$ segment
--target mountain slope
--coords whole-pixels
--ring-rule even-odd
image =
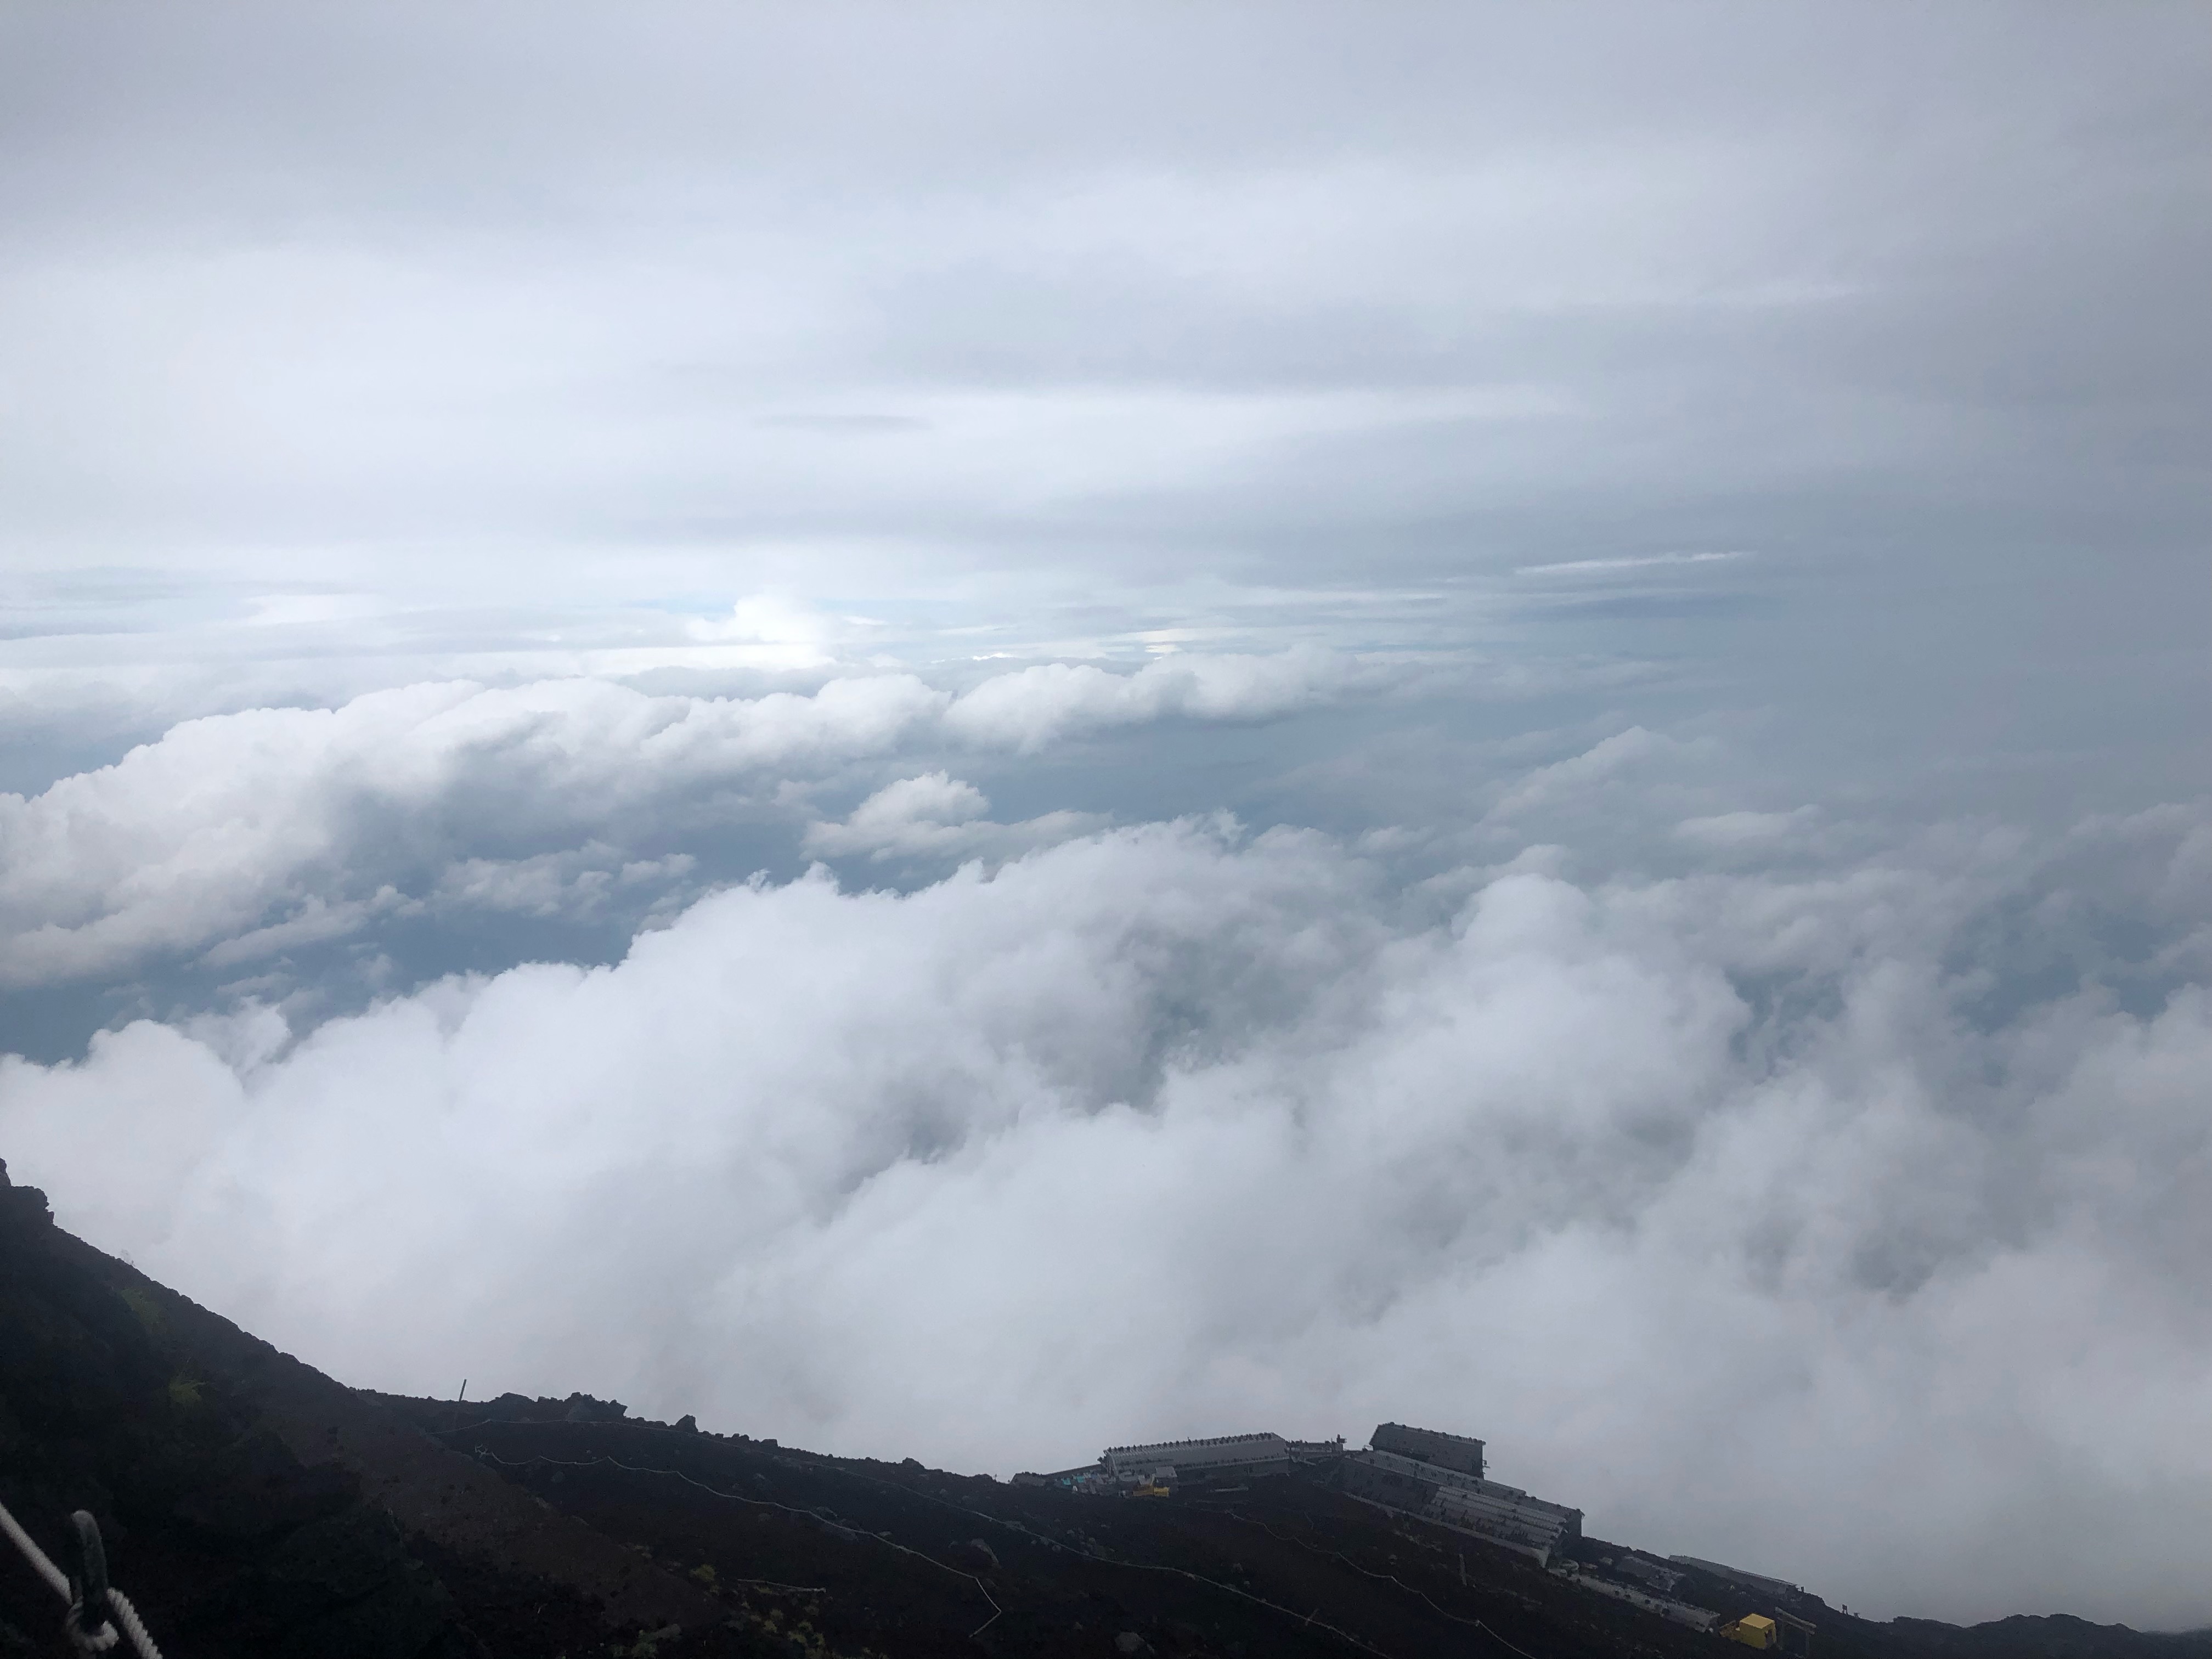
[[[57,1228],[36,1189],[9,1187],[0,1164],[0,1497],[58,1561],[71,1508],[99,1516],[116,1583],[135,1599],[170,1659],[252,1651],[318,1659],[498,1659],[592,1654],[1035,1656],[1455,1655],[1602,1659],[1742,1651],[1459,1534],[1388,1514],[1336,1491],[1326,1468],[1168,1500],[1109,1498],[802,1451],[763,1441],[628,1420],[618,1406],[503,1397],[488,1407],[379,1395],[348,1389]],[[1975,1627],[1853,1620],[1808,1595],[1797,1604],[1823,1659],[2212,1659],[2212,1632],[2167,1638],[2064,1619],[2014,1619]],[[0,1656],[61,1652],[59,1602],[10,1550],[0,1550]],[[1729,1615],[1759,1608],[1744,1587],[1696,1575],[1681,1593]],[[1595,1577],[1622,1551],[1591,1540],[1578,1551]]]

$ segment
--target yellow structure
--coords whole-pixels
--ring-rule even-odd
[[[1779,1633],[1776,1622],[1765,1615],[1752,1613],[1723,1626],[1720,1634],[1745,1645],[1760,1649],[1771,1649],[1778,1646]]]

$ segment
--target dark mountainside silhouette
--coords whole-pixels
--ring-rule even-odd
[[[282,1659],[583,1659],[584,1655],[909,1656],[1464,1656],[1604,1658],[1741,1652],[1736,1644],[1583,1589],[1528,1560],[1365,1505],[1334,1489],[1327,1465],[1170,1498],[1112,1498],[799,1450],[763,1441],[629,1419],[619,1405],[502,1396],[488,1407],[390,1397],[348,1389],[54,1226],[42,1193],[9,1185],[0,1164],[0,1498],[58,1563],[69,1564],[67,1515],[82,1507],[100,1521],[114,1583],[131,1595],[168,1659],[254,1653]],[[2063,1618],[2018,1618],[1974,1626],[1858,1620],[1808,1595],[1792,1600],[1822,1659],[2212,1659],[2212,1632],[2162,1636]],[[0,1540],[0,1656],[64,1654],[61,1602],[10,1546]],[[1677,1593],[1729,1616],[1774,1609],[1747,1589],[1694,1572]],[[1593,1569],[1625,1549],[1591,1539],[1576,1551]]]

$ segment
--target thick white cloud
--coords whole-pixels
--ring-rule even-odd
[[[952,859],[1012,853],[1099,828],[1099,817],[1062,811],[1020,823],[1006,825],[988,819],[989,799],[974,786],[939,771],[894,781],[867,798],[842,823],[817,823],[808,827],[801,844],[807,852],[830,857],[864,854],[875,862],[904,858]]]
[[[5,977],[18,985],[122,970],[155,951],[186,950],[263,926],[272,906],[297,905],[295,921],[310,931],[337,927],[343,887],[397,848],[434,861],[455,835],[472,841],[504,803],[521,809],[535,827],[590,828],[611,811],[656,791],[770,765],[881,750],[945,701],[910,676],[834,680],[813,697],[776,695],[745,702],[659,699],[585,679],[498,691],[465,684],[427,684],[363,696],[337,710],[262,709],[184,723],[112,766],[62,780],[37,797],[0,796],[0,909],[9,939]]]
[[[34,797],[0,794],[0,985],[18,987],[121,974],[164,955],[212,949],[216,966],[345,934],[379,914],[436,902],[527,913],[586,908],[616,886],[678,880],[690,872],[681,855],[635,856],[611,840],[653,811],[735,787],[765,796],[909,744],[1024,751],[1060,736],[1169,718],[1257,719],[1388,683],[1389,675],[1315,651],[1252,659],[1170,659],[1122,675],[1092,667],[1034,667],[985,678],[957,697],[907,673],[844,674],[809,694],[778,692],[754,698],[649,695],[617,683],[580,677],[501,689],[463,682],[425,684],[362,696],[335,709],[268,708],[185,721],[110,766],[64,778]],[[876,819],[915,813],[895,795],[817,835],[820,850],[927,852],[912,824],[893,836]],[[940,835],[942,854],[1013,849],[1071,832],[1088,821],[1059,814],[1013,836]],[[522,845],[503,859],[490,853],[500,842]]]
[[[951,731],[975,740],[1035,750],[1060,738],[1102,727],[1139,724],[1173,714],[1208,719],[1255,718],[1282,714],[1336,697],[1362,682],[1370,687],[1387,679],[1384,673],[1335,655],[1310,649],[1295,649],[1273,657],[1170,655],[1131,674],[1114,673],[1091,665],[1042,664],[997,676],[965,694],[948,712],[945,721]]]
[[[1383,1416],[1437,1421],[1490,1437],[1502,1474],[1588,1509],[1595,1530],[1781,1571],[1860,1607],[1968,1615],[2051,1607],[2166,1624],[2207,1617],[2196,1542],[2212,1522],[2212,1320],[2200,1288],[2212,1251],[2212,1005],[2203,990],[2212,833],[2199,812],[2083,824],[2055,845],[1976,830],[1832,868],[1579,884],[1529,869],[1468,877],[1467,901],[1429,908],[1368,860],[1322,836],[1187,821],[1095,835],[909,893],[844,892],[822,875],[707,896],[609,969],[543,965],[446,982],[295,1036],[267,1010],[183,1029],[143,1022],[100,1036],[82,1064],[0,1070],[0,1132],[16,1171],[52,1188],[63,1219],[343,1376],[397,1388],[581,1388],[812,1443],[1001,1468],[1078,1458],[1109,1437],[1255,1425],[1357,1433]],[[2153,994],[2077,951],[2075,981],[2002,1001],[1996,982],[2043,942],[2078,945],[2104,927],[2160,985]],[[876,799],[898,823],[973,822],[984,804],[951,776],[921,776]]]

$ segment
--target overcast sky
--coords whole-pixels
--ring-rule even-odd
[[[350,1382],[425,1392],[596,1392],[717,1427],[999,1473],[1079,1462],[1110,1440],[1258,1428],[1360,1437],[1386,1417],[1484,1436],[1501,1477],[1586,1510],[1594,1533],[1774,1571],[1873,1613],[2212,1622],[2212,810],[2206,788],[2212,15],[2201,6],[97,7],[0,8],[0,1153],[83,1233]]]

